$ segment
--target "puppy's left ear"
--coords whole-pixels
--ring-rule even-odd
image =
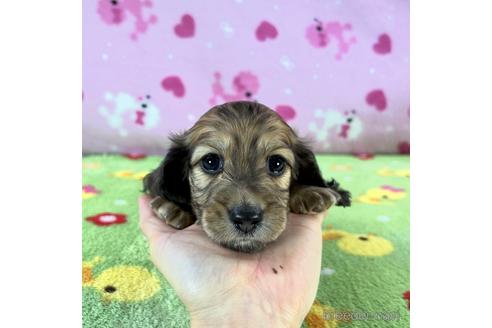
[[[313,186],[329,188],[337,195],[337,201],[336,205],[345,207],[351,205],[351,195],[349,191],[340,188],[339,183],[333,179],[328,182],[323,179],[322,175],[313,152],[303,143],[299,141],[293,148],[296,162],[296,166],[294,169],[294,183],[300,185]]]
[[[188,180],[189,162],[189,148],[186,144],[185,139],[182,135],[171,137],[172,145],[165,158],[158,167],[146,176],[143,181],[144,187],[144,192],[153,196],[160,196],[176,204],[182,209],[191,213],[191,194]]]

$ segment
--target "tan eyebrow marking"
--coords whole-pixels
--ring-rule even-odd
[[[207,145],[200,145],[195,148],[191,157],[190,163],[192,167],[193,166],[196,165],[200,159],[204,156],[209,153],[218,153],[217,149],[214,148]]]
[[[279,155],[283,157],[284,157],[288,164],[292,167],[294,166],[295,158],[293,153],[291,149],[286,147],[279,147],[268,151],[269,156],[274,155]]]

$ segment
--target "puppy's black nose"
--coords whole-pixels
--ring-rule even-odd
[[[229,217],[231,221],[237,229],[245,233],[252,232],[258,225],[262,220],[262,211],[259,207],[248,205],[241,205],[232,208],[229,213]]]

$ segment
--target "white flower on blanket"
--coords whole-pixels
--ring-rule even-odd
[[[156,126],[160,119],[159,109],[152,103],[150,95],[146,95],[145,97],[133,97],[132,95],[122,92],[115,94],[106,91],[105,96],[106,104],[99,106],[99,113],[104,117],[111,128],[117,130],[122,137],[128,136],[128,129],[131,127],[139,127],[147,130]]]
[[[335,273],[335,269],[327,267],[323,267],[325,268],[322,268],[320,273],[322,274],[320,275],[326,276],[330,276],[334,274]]]
[[[350,141],[355,140],[359,137],[363,130],[363,125],[361,120],[359,119],[355,110],[347,110],[342,113],[336,110],[330,109],[326,110],[316,109],[315,114],[316,121],[309,122],[309,131],[313,133],[316,141],[323,143],[326,148],[330,148],[330,141],[333,138],[349,140]],[[321,121],[320,124],[317,122]]]

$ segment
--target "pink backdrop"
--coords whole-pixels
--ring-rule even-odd
[[[402,0],[361,0],[293,1],[235,0],[203,1],[85,0],[83,4],[83,146],[84,152],[112,152],[163,153],[168,145],[167,134],[188,129],[197,118],[214,104],[241,99],[257,100],[277,110],[301,135],[310,138],[317,152],[374,152],[409,153],[409,2]]]

